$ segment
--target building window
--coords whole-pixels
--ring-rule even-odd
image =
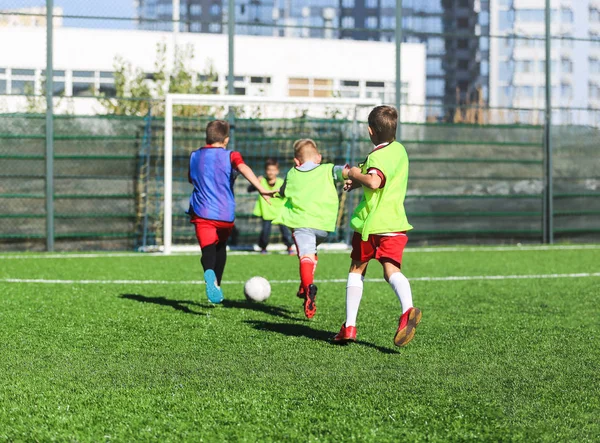
[[[499,14],[499,30],[501,31],[505,31],[509,30],[513,28],[514,19],[514,15],[513,11],[500,11]]]
[[[589,69],[590,73],[595,74],[600,74],[600,59],[596,58],[589,58]]]
[[[539,71],[541,72],[545,72],[546,65],[546,61],[545,60],[541,60],[539,63]],[[557,65],[557,61],[556,60],[552,60],[551,63],[551,72],[554,73],[556,72]]]
[[[589,10],[589,18],[590,22],[600,22],[600,9],[594,8],[595,7],[590,7]]]
[[[573,21],[573,13],[571,9],[567,8],[561,8],[561,22],[566,23],[572,23]]]
[[[193,4],[192,6],[191,4],[190,11],[191,15],[196,16],[200,16],[202,13],[202,5],[198,4]]]
[[[250,77],[250,82],[255,84],[259,83],[260,84],[270,84],[271,82],[271,77],[259,77],[254,76]]]
[[[529,60],[517,60],[515,63],[515,68],[516,72],[524,73],[528,73],[533,72],[533,62]]]
[[[481,37],[479,40],[479,44],[480,50],[485,51],[489,50],[489,38],[487,37]]]
[[[342,28],[354,28],[355,26],[355,20],[353,16],[344,16],[341,21]]]
[[[377,8],[378,4],[378,0],[365,0],[365,7],[368,8]]]
[[[564,73],[572,73],[573,71],[573,63],[570,59],[564,58],[562,59],[561,60],[561,71]]]
[[[525,98],[532,98],[534,89],[533,86],[524,85],[522,86],[518,86],[516,89],[516,93],[518,97]]]
[[[588,85],[588,94],[591,99],[596,100],[600,100],[600,87],[598,84],[590,83]]]
[[[360,95],[360,82],[357,80],[342,80],[340,83],[340,96],[343,98],[358,98]]]
[[[31,95],[35,94],[35,69],[11,69],[11,94],[27,95]]]
[[[0,68],[0,94],[6,94],[7,92],[7,83],[6,68]]]
[[[517,9],[515,13],[515,17],[517,21],[524,22],[545,22],[545,9]]]
[[[333,81],[328,79],[319,79],[297,78],[290,78],[288,84],[288,95],[292,97],[331,97],[333,94]]]
[[[489,74],[489,63],[486,61],[482,61],[480,65],[480,71],[481,75],[486,76]]]
[[[65,83],[66,79],[64,70],[53,70],[53,96],[65,96]],[[41,88],[43,95],[45,92],[45,83],[46,71],[42,69],[40,78],[42,83]]]
[[[445,83],[443,79],[428,79],[426,83],[426,96],[444,96]]]
[[[433,58],[429,57],[431,58],[427,58],[426,65],[426,70],[428,75],[443,75],[444,73],[442,66],[442,62],[441,58]]]
[[[208,29],[210,33],[220,33],[221,31],[221,24],[219,23],[210,23]]]
[[[394,16],[385,15],[380,17],[381,25],[380,27],[386,29],[394,29],[395,27],[396,20],[395,16]]]
[[[113,97],[117,95],[117,94],[114,82],[114,73],[106,71],[101,71],[99,77],[99,90],[98,88],[99,93],[104,95],[108,97]]]
[[[499,69],[499,79],[502,81],[507,81],[507,82],[512,80],[514,73],[514,66],[513,62],[507,62],[505,63],[501,63]]]
[[[355,1],[353,0],[342,0],[342,7],[345,8],[354,8],[355,4]]]
[[[561,83],[561,94],[562,98],[564,98],[568,99],[572,98],[573,92],[573,90],[571,84],[567,83]]]
[[[481,11],[479,15],[479,24],[482,26],[487,26],[489,23],[489,13],[486,11]]]
[[[431,37],[427,39],[427,52],[430,54],[444,54],[445,52],[445,43],[444,39],[435,37]]]
[[[213,16],[218,16],[221,12],[221,7],[220,5],[215,3],[210,8],[210,14]]]
[[[377,17],[375,16],[370,16],[365,18],[365,27],[369,29],[376,29],[377,27]]]

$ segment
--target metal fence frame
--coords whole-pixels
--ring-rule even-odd
[[[54,121],[53,96],[53,16],[54,0],[46,0],[46,73],[45,95],[46,99],[45,163],[46,176],[45,189],[46,224],[46,247],[47,251],[53,251],[55,242],[54,223]],[[553,243],[554,239],[553,216],[553,188],[552,139],[551,135],[552,123],[552,114],[551,51],[551,9],[550,0],[545,0],[545,40],[546,80],[544,120],[544,172],[543,215],[542,219],[543,233],[542,242],[547,243]],[[402,82],[400,57],[402,47],[401,43],[403,35],[402,22],[402,0],[396,0],[396,23],[395,34],[396,56],[395,64],[396,80],[396,107],[400,110],[402,97],[400,91]],[[235,69],[234,64],[235,24],[235,5],[234,0],[228,0],[228,14],[227,25],[229,53],[228,82],[228,91],[231,95],[234,90],[234,77]],[[173,13],[174,33],[179,31],[178,0],[174,0]],[[399,124],[397,137],[401,137]]]

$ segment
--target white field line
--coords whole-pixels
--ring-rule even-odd
[[[576,250],[600,250],[600,245],[558,245],[554,246],[540,245],[533,245],[529,246],[507,246],[475,247],[439,247],[407,248],[403,253],[433,253],[456,252],[509,252],[532,251]],[[0,255],[0,260],[54,259],[108,258],[123,257],[134,257],[138,258],[180,256],[197,256],[200,252],[177,252],[167,255],[160,253],[117,252],[115,253],[80,253],[16,254],[8,254]],[[234,256],[243,256],[254,255],[259,256],[258,252],[248,251],[230,251],[227,255]],[[336,249],[334,250],[323,250],[322,253],[327,254],[349,254],[350,249],[343,250]],[[288,255],[283,252],[278,255]]]
[[[0,283],[41,284],[89,285],[87,284],[98,285],[114,284],[119,285],[203,285],[205,282],[198,280],[176,281],[166,280],[94,280],[50,279],[35,279],[1,278]],[[586,278],[591,277],[600,277],[600,272],[596,273],[541,274],[515,275],[462,276],[416,277],[409,280],[413,282],[463,281],[483,280],[509,280],[532,279]],[[298,284],[298,279],[289,279],[287,280],[271,280],[270,284]],[[322,280],[315,280],[316,283],[346,283],[347,279],[324,279]],[[228,281],[221,283],[224,285],[242,285],[245,281]],[[384,279],[376,278],[378,279],[366,279],[367,282],[384,282]]]

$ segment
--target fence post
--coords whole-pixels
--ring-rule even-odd
[[[546,61],[545,70],[546,81],[545,94],[545,116],[544,139],[544,184],[543,207],[543,242],[551,244],[554,242],[553,229],[553,173],[552,150],[552,137],[551,133],[552,123],[552,110],[551,93],[552,89],[551,76],[551,13],[550,0],[546,0],[545,5],[545,57]]]
[[[228,0],[228,66],[227,89],[229,95],[233,95],[235,92],[234,83],[235,79],[234,74],[234,46],[235,24],[235,0]],[[235,149],[235,110],[230,107],[229,106],[228,119],[230,126],[230,144],[231,149]]]
[[[349,160],[349,164],[351,167],[356,165],[356,156],[358,148],[358,106],[354,105],[351,135],[351,139]],[[345,237],[345,241],[347,245],[351,244],[353,232],[350,226],[350,222],[353,212],[352,200],[354,195],[351,191],[348,191],[346,198],[347,212],[347,219]]]
[[[54,185],[53,177],[54,171],[54,144],[53,109],[53,0],[46,0],[46,72],[46,116],[45,139],[45,188],[46,210],[46,249],[50,252],[54,251],[54,197],[53,199]]]
[[[400,141],[402,132],[401,129],[401,98],[402,86],[401,63],[402,32],[402,17],[403,13],[402,6],[402,0],[396,0],[396,17],[395,36],[396,58],[396,77],[395,88],[396,98],[395,102],[398,114],[398,121],[396,133],[396,139]]]

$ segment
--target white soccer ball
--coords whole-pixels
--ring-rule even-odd
[[[244,288],[244,293],[247,299],[252,301],[259,302],[265,301],[269,297],[271,293],[271,287],[269,281],[262,277],[256,276],[251,278],[245,283]]]

